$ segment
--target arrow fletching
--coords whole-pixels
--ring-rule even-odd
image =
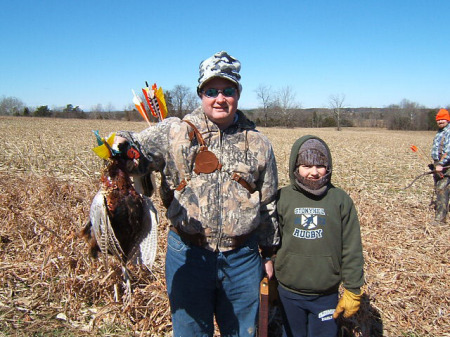
[[[146,87],[145,90],[147,91],[147,95],[149,99],[148,102],[149,107],[153,116],[157,118],[158,118],[157,108],[155,104],[154,93],[149,87]]]
[[[418,153],[418,154],[424,161],[428,163],[430,161],[427,158],[426,154],[424,153],[422,149],[420,149],[416,146],[415,145],[411,145],[410,148],[413,152]]]
[[[106,140],[99,135],[98,130],[97,131],[93,131],[97,139],[99,146],[96,147],[92,149],[99,157],[106,160],[107,159],[112,158],[110,157],[120,152],[113,149],[112,150],[112,145],[113,145],[116,133],[112,133],[108,138],[107,140]]]
[[[162,88],[157,87],[156,83],[150,88],[147,81],[145,83],[146,87],[141,89],[145,98],[145,104],[142,100],[132,89],[133,95],[133,102],[141,115],[147,122],[150,125],[149,115],[148,114],[145,105],[147,103],[148,108],[153,116],[157,118],[160,122],[167,117],[168,113],[167,106]]]
[[[162,119],[166,118],[168,113],[164,95],[162,87],[159,87],[156,92],[155,94],[159,105]],[[156,84],[155,85],[156,87]]]
[[[136,108],[144,119],[149,125],[150,126],[151,124],[149,118],[149,117],[145,108],[144,102],[137,96],[133,89],[132,88],[133,98],[133,102]]]

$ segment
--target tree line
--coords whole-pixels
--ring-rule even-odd
[[[362,107],[356,108],[349,107],[345,100],[345,94],[330,95],[327,106],[322,108],[312,108],[304,109],[296,98],[296,94],[290,85],[274,91],[270,86],[260,85],[255,91],[258,102],[258,108],[244,110],[247,116],[259,126],[271,127],[334,127],[339,130],[343,127],[376,127],[394,130],[436,130],[435,116],[440,107],[430,108],[408,100],[404,98],[400,103],[381,108]],[[19,98],[3,96],[0,100],[0,115],[65,118],[94,119],[118,119],[132,121],[142,120],[135,107],[131,104],[120,110],[115,109],[112,105],[104,105],[98,104],[92,107],[89,112],[85,112],[78,106],[68,104],[64,107],[50,107],[45,105],[34,108],[26,106]],[[182,117],[197,107],[199,103],[198,97],[189,87],[182,85],[178,85],[164,93],[169,116]],[[151,116],[152,122],[157,122],[156,118]],[[445,108],[449,109],[450,105]]]

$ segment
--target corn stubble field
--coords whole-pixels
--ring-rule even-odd
[[[77,233],[87,219],[91,201],[98,189],[101,161],[91,150],[96,143],[92,130],[98,130],[105,136],[115,130],[143,130],[146,123],[96,120],[72,120],[0,117],[1,150],[0,155],[0,336],[171,336],[170,310],[165,291],[164,268],[166,221],[162,204],[156,194],[153,198],[160,214],[159,237],[159,252],[152,272],[139,267],[133,267],[133,304],[125,310],[121,302],[121,272],[119,264],[110,257],[106,267],[102,259],[94,260],[88,257],[86,243],[77,237]],[[334,129],[303,129],[259,128],[272,141],[276,155],[281,187],[288,183],[288,161],[291,145],[300,136],[310,133],[321,137],[330,145],[334,162],[333,183],[347,191],[354,200],[360,216],[365,262],[365,294],[360,313],[343,323],[357,336],[450,336],[450,290],[449,271],[450,225],[437,227],[432,225],[433,209],[430,203],[433,198],[432,177],[428,175],[419,180],[410,189],[402,190],[416,176],[425,171],[434,132],[399,132],[380,129],[362,129],[346,128],[339,132]],[[413,153],[409,148],[412,143],[425,153]]]

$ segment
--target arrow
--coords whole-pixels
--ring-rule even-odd
[[[133,102],[135,105],[135,106],[141,115],[148,124],[150,127],[151,125],[149,118],[149,117],[145,108],[144,102],[137,96],[133,89],[132,88],[133,98]]]

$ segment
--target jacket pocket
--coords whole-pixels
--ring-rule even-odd
[[[341,281],[341,275],[338,263],[330,256],[324,255],[306,256],[290,253],[276,259],[276,271],[278,280],[285,286],[295,291],[303,293],[325,293],[337,287]]]

